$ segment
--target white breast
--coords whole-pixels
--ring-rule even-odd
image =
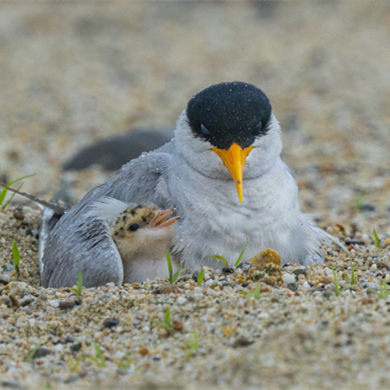
[[[214,255],[224,256],[232,266],[245,244],[246,238],[249,242],[243,259],[248,259],[266,247],[273,248],[279,252],[283,263],[290,262],[302,262],[307,253],[306,246],[306,236],[304,227],[301,223],[300,213],[298,205],[296,183],[284,164],[280,160],[267,174],[255,179],[244,180],[244,201],[240,204],[233,180],[229,181],[211,179],[191,169],[188,165],[182,164],[176,167],[175,172],[170,179],[170,186],[179,214],[182,218],[178,227],[175,240],[175,250],[182,252],[184,264],[189,268],[197,268],[202,265],[209,265],[215,267],[222,267],[223,263],[210,257]]]

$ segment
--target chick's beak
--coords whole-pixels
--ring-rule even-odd
[[[247,157],[253,148],[253,145],[243,149],[237,144],[235,143],[230,146],[231,147],[227,150],[214,147],[211,150],[218,154],[224,164],[229,171],[235,183],[239,198],[240,202],[244,201],[243,200],[243,175],[245,163]]]
[[[150,222],[150,227],[168,227],[170,226],[178,220],[181,218],[178,216],[168,219],[167,218],[173,214],[176,210],[177,209],[167,209],[159,212],[155,218]]]

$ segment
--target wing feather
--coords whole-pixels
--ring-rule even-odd
[[[83,277],[83,286],[88,287],[103,285],[109,282],[122,285],[123,279],[123,265],[118,251],[110,235],[108,222],[101,218],[94,202],[105,197],[110,197],[126,203],[142,203],[151,202],[162,208],[171,207],[167,178],[173,145],[168,144],[158,150],[145,154],[125,165],[116,177],[112,178],[102,185],[92,190],[78,203],[67,212],[54,227],[48,238],[44,255],[44,268],[41,276],[43,287],[58,287],[71,286],[77,283],[78,270],[81,269]]]

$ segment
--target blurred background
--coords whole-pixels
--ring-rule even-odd
[[[56,2],[0,4],[0,162],[2,171],[10,180],[34,172],[36,176],[26,181],[22,190],[50,198],[64,176],[78,199],[90,188],[103,182],[110,174],[98,167],[78,172],[62,173],[62,165],[83,147],[107,137],[124,133],[133,128],[171,128],[193,94],[215,83],[237,80],[253,83],[265,91],[282,126],[284,147],[283,158],[296,171],[303,209],[321,218],[339,221],[348,220],[358,209],[367,213],[365,218],[390,217],[390,134],[390,3],[354,2],[213,2],[198,3],[173,1],[169,2],[136,2],[92,3]]]

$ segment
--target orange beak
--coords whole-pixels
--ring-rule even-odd
[[[150,222],[150,227],[167,227],[171,225],[181,218],[178,216],[172,218],[167,220],[168,217],[173,214],[176,210],[174,209],[167,209],[159,212],[155,218]]]
[[[235,183],[239,198],[240,202],[244,201],[243,200],[243,175],[246,159],[249,154],[253,148],[253,145],[243,149],[237,144],[233,143],[228,150],[213,147],[211,150],[218,154],[224,164],[230,173]]]

